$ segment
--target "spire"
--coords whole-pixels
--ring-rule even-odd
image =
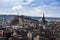
[[[47,24],[47,21],[45,19],[44,12],[43,15],[42,20],[42,24],[45,24],[43,25]]]
[[[45,17],[43,12],[43,14],[42,21],[45,22]]]

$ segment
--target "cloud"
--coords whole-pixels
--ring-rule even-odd
[[[0,14],[1,13],[9,15],[21,15],[34,16],[42,16],[43,14],[44,13],[45,13],[45,17],[60,17],[58,14],[60,13],[60,7],[53,6],[47,5],[39,6],[32,9],[28,9],[24,8],[20,5],[19,7],[19,5],[17,6],[12,7],[12,11],[11,9],[7,10],[0,10]],[[54,8],[53,9],[53,7],[54,7]]]
[[[42,16],[43,12],[44,12],[46,17],[60,17],[59,13],[60,15],[60,5],[59,1],[55,0],[24,0],[26,1],[22,0],[0,0],[0,15],[1,13],[4,14],[10,14],[17,15],[18,12],[18,15],[22,15],[35,16]],[[2,4],[2,5],[1,6],[1,4]]]
[[[25,5],[27,5],[33,2],[35,0],[22,0],[22,4]]]
[[[18,10],[22,9],[22,5],[20,5],[12,7],[12,10]]]
[[[18,0],[16,0],[0,0],[2,2],[14,2]]]

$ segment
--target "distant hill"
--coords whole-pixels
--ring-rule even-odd
[[[11,20],[12,17],[16,15],[0,15],[0,19],[4,18],[8,20]]]
[[[5,18],[8,20],[11,20],[12,17],[17,15],[0,15],[0,19]],[[60,20],[60,18],[50,17],[46,17],[47,20]],[[43,17],[35,17],[27,16],[23,16],[26,17],[31,17],[33,19],[39,20]]]

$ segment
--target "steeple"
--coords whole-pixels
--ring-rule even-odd
[[[43,12],[43,14],[42,21],[45,22],[45,17]]]
[[[44,14],[43,12],[42,22],[44,25],[47,24],[47,20],[46,22]]]

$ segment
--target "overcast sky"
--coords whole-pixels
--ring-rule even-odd
[[[16,14],[21,15],[34,16],[42,16],[43,13],[45,13],[45,16],[48,17],[60,17],[60,0],[0,0],[0,14],[8,14],[6,15],[10,14],[15,15],[13,14],[18,15]]]

